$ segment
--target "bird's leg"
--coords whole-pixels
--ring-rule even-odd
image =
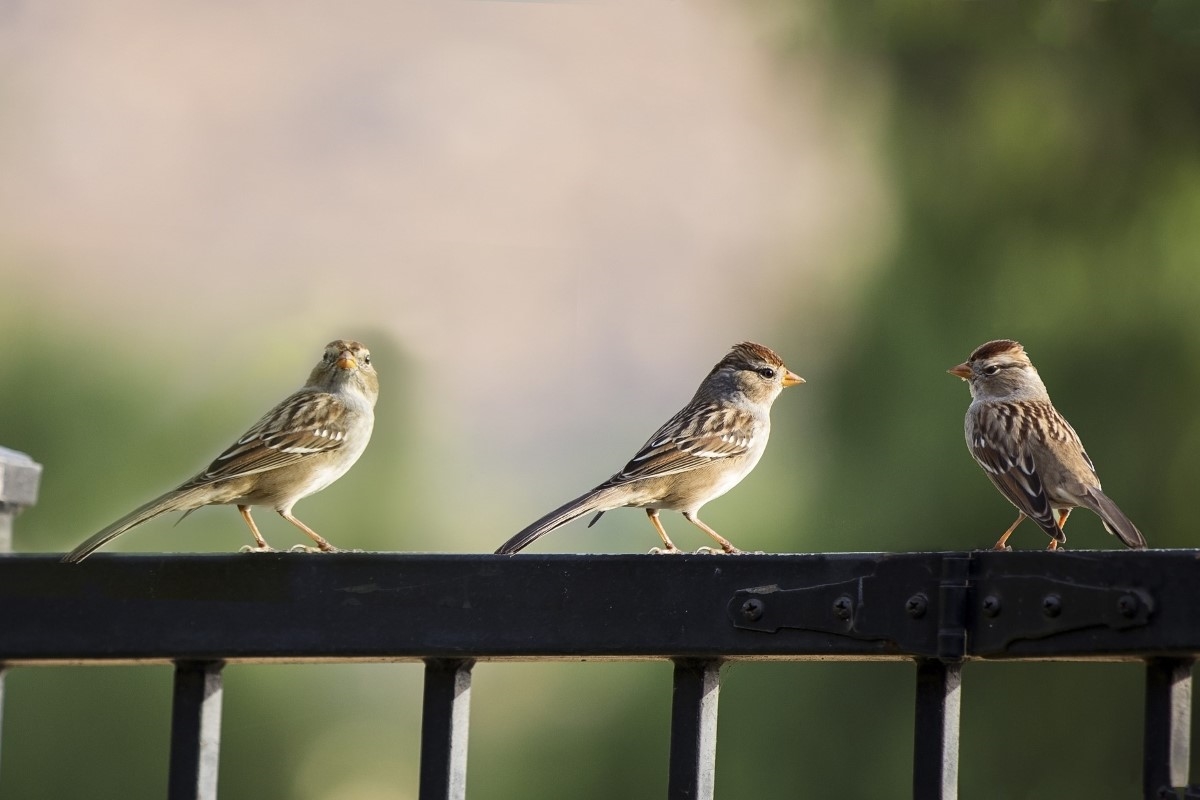
[[[672,554],[681,552],[677,546],[671,541],[664,528],[659,518],[658,510],[651,508],[647,508],[646,511],[648,518],[655,528],[663,543],[663,548],[655,548],[651,550],[651,554]]]
[[[316,543],[317,549],[323,552],[340,552],[339,548],[334,546],[294,516],[288,511],[280,509],[275,510],[286,520],[300,529]],[[313,552],[313,549],[305,546],[298,546],[292,550],[299,548],[308,552]]]
[[[246,505],[238,505],[237,507],[240,513],[251,532],[256,542],[256,547],[245,546],[241,548],[241,552],[256,552],[263,553],[276,552],[266,541],[259,531],[251,515],[250,506]]]
[[[1052,539],[1050,543],[1046,549],[1049,551],[1056,551],[1059,546],[1058,540]]]
[[[723,552],[727,554],[738,554],[742,552],[729,541],[720,535],[691,512],[683,512],[684,518],[701,529],[714,539],[720,546]]]
[[[1019,512],[1017,519],[1005,532],[996,543],[992,549],[999,551],[1011,550],[1011,548],[1006,545],[1006,541],[1020,524],[1023,521],[1027,518],[1023,512]]]

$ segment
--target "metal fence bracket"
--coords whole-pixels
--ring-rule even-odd
[[[888,638],[856,629],[855,614],[863,599],[863,577],[840,582],[788,589],[773,585],[744,589],[735,593],[728,605],[729,615],[734,628],[776,634],[781,628],[798,629],[868,639]]]
[[[1128,586],[1091,586],[1034,575],[996,576],[978,581],[974,595],[977,604],[970,648],[972,654],[983,656],[1005,652],[1012,643],[1020,640],[1043,639],[1070,632],[1099,628],[1122,631],[1147,625],[1155,607],[1153,596],[1143,588]]]

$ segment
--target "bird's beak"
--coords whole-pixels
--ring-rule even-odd
[[[971,368],[968,362],[964,362],[946,371],[949,373],[965,380],[970,378],[972,374]]]
[[[806,382],[802,377],[787,369],[782,380],[782,385],[785,387],[802,384]]]
[[[357,368],[357,362],[349,350],[343,350],[340,354],[336,363],[339,368],[345,370],[351,370]]]

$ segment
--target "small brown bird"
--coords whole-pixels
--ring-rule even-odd
[[[994,546],[997,550],[1007,549],[1006,540],[1026,517],[1031,518],[1051,537],[1050,551],[1067,541],[1063,529],[1071,509],[1084,506],[1098,515],[1107,531],[1120,539],[1129,548],[1141,549],[1147,545],[1142,533],[1102,490],[1094,466],[1075,431],[1053,406],[1044,383],[1019,342],[1003,339],[985,343],[976,349],[967,361],[947,371],[967,381],[973,399],[965,417],[965,436],[969,451],[1002,495],[1018,509],[1019,516]]]
[[[770,429],[770,407],[783,388],[805,382],[803,378],[788,370],[775,352],[760,344],[744,342],[737,345],[709,372],[690,403],[659,429],[622,470],[592,490],[542,517],[512,537],[495,552],[502,554],[514,554],[552,530],[588,513],[597,512],[589,527],[607,511],[624,507],[644,507],[664,546],[655,552],[680,553],[659,521],[660,509],[676,510],[713,538],[725,553],[741,552],[696,515],[704,504],[734,488],[755,466],[766,448]]]
[[[77,563],[114,538],[140,524],[167,512],[184,511],[184,516],[201,507],[214,504],[236,504],[254,538],[255,546],[244,550],[272,552],[251,517],[250,506],[268,505],[314,540],[319,551],[338,550],[292,514],[294,503],[329,486],[351,468],[369,444],[379,383],[368,349],[359,342],[338,340],[327,345],[321,360],[311,373],[305,386],[278,404],[203,471],[179,487],[142,506],[91,536],[61,560]]]

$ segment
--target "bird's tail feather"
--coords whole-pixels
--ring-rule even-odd
[[[613,487],[598,487],[548,513],[519,532],[497,549],[496,554],[512,554],[520,551],[545,534],[577,518],[595,511],[602,513],[618,506],[611,504]]]
[[[1107,495],[1098,489],[1088,488],[1083,494],[1081,499],[1086,506],[1100,517],[1106,530],[1117,537],[1128,547],[1132,549],[1145,549],[1146,541],[1143,535],[1136,526]]]
[[[136,526],[160,515],[176,511],[191,511],[203,505],[199,500],[201,486],[192,489],[171,491],[143,505],[94,534],[61,559],[65,563],[77,563],[116,537]]]

